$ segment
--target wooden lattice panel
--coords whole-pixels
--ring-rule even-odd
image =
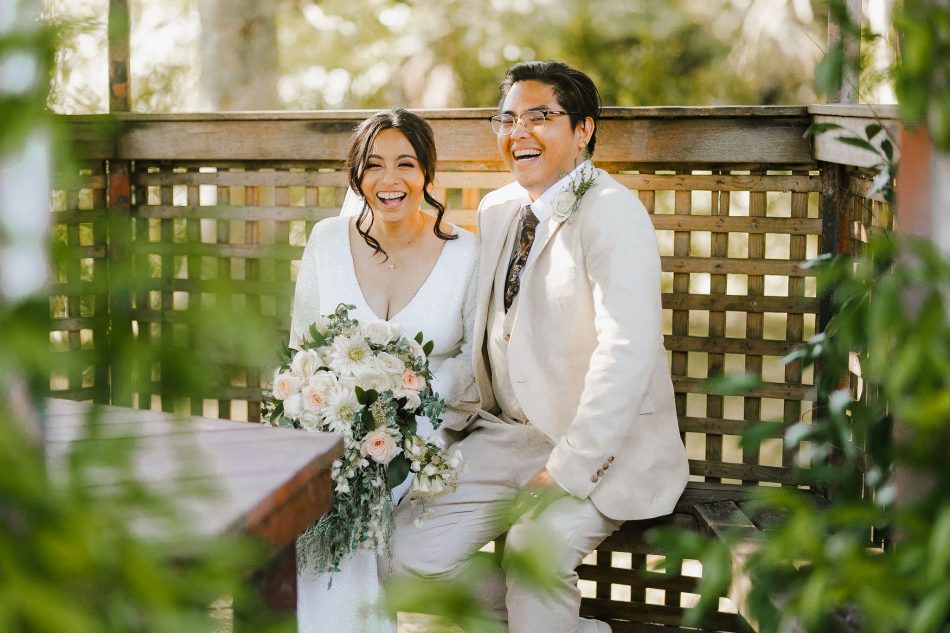
[[[818,214],[819,176],[809,172],[739,172],[724,170],[711,173],[656,173],[619,176],[626,185],[636,190],[651,213],[660,246],[663,269],[663,304],[666,316],[666,346],[669,351],[680,425],[690,454],[693,480],[776,483],[785,481],[792,456],[782,452],[780,438],[785,424],[800,420],[807,409],[801,404],[811,398],[812,379],[797,363],[783,365],[780,358],[814,333],[818,303],[813,282],[802,263],[817,256],[821,223]],[[744,372],[760,375],[764,384],[744,398],[709,394],[703,381],[719,374]],[[773,436],[756,455],[739,450],[739,437],[749,425],[762,420],[776,422]]]
[[[337,214],[345,191],[345,174],[325,164],[148,162],[137,162],[133,176],[134,198],[132,215],[134,224],[133,261],[139,281],[132,312],[139,336],[152,344],[188,345],[187,312],[215,307],[259,315],[271,323],[274,342],[287,338],[296,266],[313,225],[320,220]],[[261,358],[262,366],[229,366],[225,368],[227,382],[212,393],[195,394],[190,403],[191,413],[250,420],[258,420],[261,391],[269,375],[268,359]],[[160,395],[161,367],[142,368],[139,393],[140,406],[159,404],[164,410],[181,406]]]
[[[51,233],[53,248],[50,293],[50,340],[55,360],[49,386],[51,396],[83,400],[107,401],[109,396],[108,381],[108,324],[109,302],[108,219],[106,205],[106,183],[105,164],[101,162],[79,164],[73,172],[57,174],[51,198]]]

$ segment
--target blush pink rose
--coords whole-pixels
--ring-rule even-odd
[[[360,450],[362,456],[367,457],[381,464],[388,464],[400,451],[393,437],[384,430],[378,429],[367,434],[363,439]]]
[[[425,379],[411,370],[407,370],[402,377],[403,388],[418,392],[425,388]]]

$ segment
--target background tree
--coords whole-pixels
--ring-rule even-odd
[[[375,108],[396,104],[412,107],[482,107],[496,104],[498,80],[509,65],[522,60],[557,58],[587,70],[598,83],[607,105],[675,105],[807,103],[817,100],[812,84],[813,69],[824,49],[827,0],[416,0],[407,3],[388,0],[244,0],[234,3],[215,0],[131,0],[133,111],[192,111],[211,108],[214,100],[201,102],[198,97],[218,81],[232,91],[227,108],[263,107],[235,102],[236,97],[276,98],[272,107],[298,109]],[[48,13],[85,19],[58,53],[53,108],[65,112],[105,111],[105,11],[91,0],[46,0]],[[270,20],[276,25],[271,38]]]
[[[261,0],[199,0],[199,10],[201,21],[201,105],[203,110],[255,110],[278,109],[280,105],[277,93],[277,36],[275,22],[275,3]]]

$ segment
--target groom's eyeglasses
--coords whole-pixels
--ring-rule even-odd
[[[548,117],[562,115],[569,115],[574,113],[562,111],[548,110],[529,110],[516,117],[510,114],[503,114],[490,117],[491,128],[495,134],[501,136],[512,134],[519,121],[527,132],[531,132],[540,127],[544,124]]]

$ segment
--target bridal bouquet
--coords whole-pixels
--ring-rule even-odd
[[[424,500],[456,489],[460,457],[417,434],[416,415],[427,416],[437,428],[445,402],[433,391],[427,357],[433,343],[422,344],[422,332],[412,340],[402,336],[397,326],[382,321],[358,322],[347,315],[352,306],[340,305],[334,313],[309,326],[309,338],[301,343],[299,350],[288,349],[283,364],[275,371],[272,394],[262,403],[266,419],[273,425],[342,434],[344,442],[343,455],[332,463],[333,495],[331,508],[298,539],[298,565],[302,570],[311,560],[319,572],[338,571],[341,559],[361,546],[382,553],[387,552],[393,529],[393,504],[390,491],[413,473],[410,496]]]

